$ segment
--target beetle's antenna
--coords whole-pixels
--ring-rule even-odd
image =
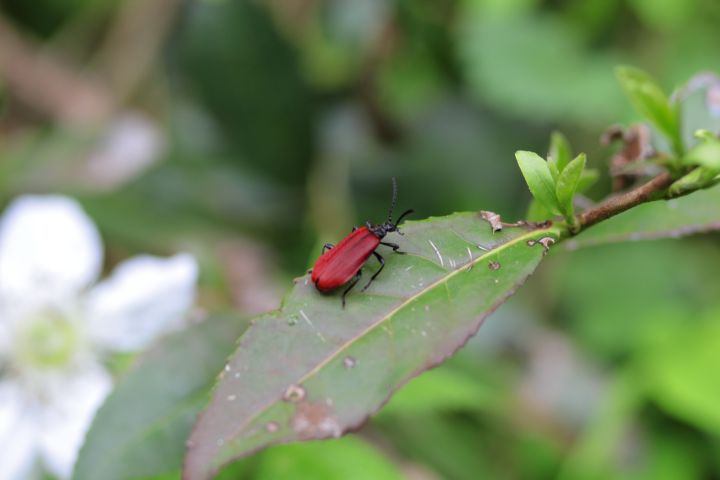
[[[388,222],[392,224],[392,216],[393,210],[396,204],[397,198],[397,185],[396,178],[392,176],[392,183],[393,189],[391,205],[388,214]]]
[[[414,210],[410,209],[401,214],[396,223],[399,224],[405,216],[414,213]]]

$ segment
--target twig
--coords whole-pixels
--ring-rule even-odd
[[[182,4],[181,0],[131,0],[124,2],[109,29],[104,41],[97,47],[90,63],[90,68],[69,65],[52,55],[20,32],[0,13],[0,75],[14,95],[34,110],[63,124],[74,126],[94,126],[108,119],[125,102],[156,64],[156,60]]]
[[[637,205],[662,198],[661,193],[673,182],[673,178],[669,172],[664,172],[646,183],[635,189],[621,195],[613,197],[594,208],[585,212],[578,216],[580,230],[583,230],[595,224],[625,211]]]
[[[182,6],[182,0],[126,0],[119,9],[104,39],[99,45],[90,62],[91,67],[107,84],[112,92],[121,102],[131,95],[157,64],[158,57]]]
[[[67,124],[91,125],[103,118],[112,110],[114,99],[103,85],[87,75],[77,73],[44,52],[22,35],[4,18],[0,14],[0,75],[15,95],[35,110]]]

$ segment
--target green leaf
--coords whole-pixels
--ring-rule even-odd
[[[560,175],[557,182],[556,189],[556,195],[560,204],[560,208],[567,217],[573,216],[573,199],[586,164],[586,155],[581,153],[567,165]]]
[[[597,50],[587,50],[585,32],[562,20],[561,15],[553,15],[547,10],[530,15],[511,15],[493,18],[474,5],[487,5],[484,1],[461,1],[464,8],[458,16],[459,24],[455,30],[460,66],[471,94],[486,105],[490,104],[501,111],[539,122],[551,120],[601,126],[610,123],[623,112],[624,102],[611,72],[619,57],[611,50],[599,55]]]
[[[206,402],[214,379],[247,323],[234,316],[212,316],[203,322],[164,339],[139,359],[137,363],[117,385],[97,414],[80,452],[73,478],[77,480],[107,480],[159,476],[179,469],[187,438],[196,415]]]
[[[705,129],[697,129],[693,134],[693,138],[705,141],[718,141],[718,137],[714,133],[709,130]]]
[[[413,415],[420,416],[432,412],[472,411],[497,409],[504,396],[494,388],[481,384],[478,380],[460,372],[444,366],[427,372],[419,377],[412,380],[393,396],[390,402],[381,410],[381,415]]]
[[[645,457],[646,461],[642,462],[637,467],[639,471],[634,471],[625,477],[628,480],[669,480],[702,478],[705,466],[703,459],[704,443],[701,436],[699,440],[693,432],[679,434],[674,429],[666,427],[666,431],[649,431]],[[655,430],[661,430],[656,425]]]
[[[405,478],[397,467],[377,449],[355,436],[349,436],[344,438],[320,443],[309,443],[277,446],[263,453],[260,457],[251,477],[255,480],[304,480],[308,479],[319,480],[363,480],[367,479],[388,480],[401,480]]]
[[[668,30],[681,29],[692,23],[698,7],[697,2],[692,0],[685,1],[669,0],[630,0],[628,4],[643,23],[655,30],[668,31]]]
[[[561,210],[555,192],[555,184],[549,167],[546,161],[534,152],[526,151],[517,151],[515,155],[519,166],[529,188],[534,197],[549,211],[555,214],[559,214]]]
[[[208,479],[220,466],[271,444],[332,437],[359,426],[387,401],[392,392],[420,373],[442,362],[469,339],[492,311],[505,301],[536,268],[544,254],[544,246],[558,239],[559,230],[551,228],[530,230],[525,227],[509,227],[493,234],[489,223],[474,212],[403,224],[403,236],[391,232],[386,240],[398,243],[405,255],[392,254],[390,248],[380,247],[387,261],[383,272],[364,293],[357,289],[347,297],[347,309],[341,309],[340,292],[330,295],[319,294],[308,275],[297,279],[281,309],[255,319],[226,366],[227,373],[215,388],[212,401],[200,417],[191,436],[184,471],[187,480]]]
[[[234,155],[236,162],[251,166],[256,171],[289,184],[304,184],[313,156],[313,127],[314,121],[313,93],[303,78],[295,49],[277,29],[277,25],[265,6],[252,2],[216,2],[198,2],[188,12],[173,49],[184,85],[196,101],[200,101],[224,134],[225,139],[236,149]]]
[[[720,140],[713,138],[705,141],[697,145],[687,152],[683,159],[683,164],[688,165],[696,165],[704,167],[708,172],[715,174],[720,173]]]
[[[558,182],[557,181],[560,175],[560,171],[556,163],[553,158],[548,158],[547,161],[547,165],[550,171],[552,178],[554,182]]]
[[[552,218],[553,214],[546,209],[540,202],[533,198],[530,203],[527,213],[526,217],[528,221],[541,222]]]
[[[580,193],[584,192],[597,182],[599,178],[599,174],[598,170],[594,169],[585,169],[582,174],[576,189],[576,193]]]
[[[613,464],[607,460],[612,457],[625,433],[631,420],[641,405],[641,390],[640,383],[633,374],[626,371],[616,375],[614,379],[605,386],[602,403],[584,429],[573,448],[565,458],[561,470],[555,477],[560,480],[588,479],[597,480],[615,477],[612,475]]]
[[[720,362],[720,325],[717,314],[711,316],[704,325],[696,326],[691,329],[684,328],[668,330],[663,339],[642,358],[644,377],[652,396],[663,408],[677,416],[713,434],[720,434],[720,410],[717,405],[720,394],[720,378],[717,374],[717,367]]]
[[[683,150],[678,110],[670,101],[656,81],[645,72],[634,67],[622,66],[616,68],[616,75],[622,86],[636,110],[669,139],[673,147],[674,153],[681,155]]]
[[[633,240],[643,240],[663,238],[675,238],[696,233],[720,230],[720,188],[697,191],[687,196],[666,201],[660,201],[643,204],[598,224],[565,242],[566,247],[572,249],[589,246]]]
[[[716,183],[716,179],[714,177],[719,173],[704,166],[701,166],[694,169],[674,182],[668,189],[668,195],[671,197],[679,197],[695,191],[699,189],[708,188]]]
[[[549,159],[553,159],[555,162],[559,171],[562,172],[565,167],[569,162],[572,157],[571,147],[566,137],[560,131],[554,131],[551,135],[551,140],[549,152]]]

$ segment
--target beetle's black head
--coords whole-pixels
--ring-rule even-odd
[[[399,216],[397,220],[393,222],[392,217],[392,213],[397,201],[397,185],[395,177],[392,178],[393,188],[393,195],[391,204],[386,222],[379,224],[373,224],[367,222],[366,226],[373,234],[382,239],[390,232],[397,232],[402,235],[398,227],[404,217],[415,212],[411,209],[406,211]]]

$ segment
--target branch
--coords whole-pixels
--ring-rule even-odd
[[[88,69],[64,63],[17,30],[11,22],[0,13],[0,76],[15,96],[33,109],[61,123],[73,126],[93,127],[109,118],[129,97],[152,69],[156,67],[158,56],[182,5],[182,0],[131,0],[123,3],[102,43],[95,50]]]
[[[614,216],[640,204],[660,199],[664,190],[673,182],[673,178],[669,172],[665,172],[655,177],[651,180],[637,188],[621,195],[613,197],[594,208],[583,213],[578,216],[579,226],[581,231],[597,223]]]
[[[105,37],[96,50],[90,62],[91,66],[107,84],[109,88],[119,100],[123,101],[127,99],[158,64],[158,58],[182,6],[182,0],[126,0],[122,5],[115,17]]]
[[[103,85],[87,75],[77,72],[68,66],[57,61],[18,32],[9,21],[0,14],[0,75],[14,95],[35,110],[63,123],[75,125],[92,125],[107,116],[112,110],[115,100]]]

